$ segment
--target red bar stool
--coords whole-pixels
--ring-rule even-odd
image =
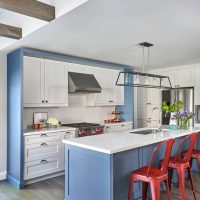
[[[129,187],[128,200],[132,200],[133,197],[132,192],[134,181],[137,180],[142,181],[142,200],[146,200],[147,195],[148,183],[150,183],[151,190],[152,196],[152,200],[160,200],[160,186],[161,182],[165,182],[169,199],[171,199],[168,182],[167,175],[167,169],[173,144],[174,144],[175,140],[173,139],[169,139],[169,140],[159,143],[154,150],[151,156],[150,161],[148,166],[145,166],[141,168],[131,172]],[[151,167],[154,156],[157,150],[164,144],[166,144],[165,153],[165,157],[163,161],[162,165],[160,169]]]
[[[189,177],[191,184],[194,197],[196,200],[196,196],[195,194],[193,181],[191,173],[190,165],[191,157],[197,135],[197,133],[193,133],[187,136],[182,139],[178,146],[178,149],[175,156],[170,158],[168,166],[168,173],[169,187],[171,190],[171,184],[172,180],[173,170],[175,169],[177,170],[178,178],[178,183],[180,194],[180,196],[181,200],[185,200],[185,170],[187,170],[189,175]],[[182,146],[185,141],[190,138],[190,142],[188,150],[186,152],[186,156],[184,157],[180,157],[179,154]],[[161,162],[162,164],[162,161]]]
[[[200,144],[200,137],[198,140],[197,138],[196,147],[196,148],[192,150],[191,161],[190,162],[190,166],[192,169],[192,163],[195,158],[197,161],[199,176],[200,178],[200,150],[198,150],[198,148]],[[182,152],[182,157],[186,157],[187,155],[187,150]]]

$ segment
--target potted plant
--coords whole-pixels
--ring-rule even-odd
[[[180,111],[176,113],[172,116],[172,119],[177,119],[179,121],[179,125],[180,129],[187,129],[188,127],[188,121],[193,118],[195,114],[193,112],[185,111]]]
[[[178,101],[178,103],[168,104],[164,101],[162,103],[162,111],[164,112],[164,116],[170,115],[169,118],[169,125],[177,125],[177,119],[173,118],[173,116],[183,108],[183,103],[182,101]]]

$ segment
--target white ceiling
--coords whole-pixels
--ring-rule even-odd
[[[9,52],[20,47],[30,47],[50,51],[78,56],[111,62],[137,67],[142,65],[142,50],[136,44],[146,41],[155,45],[151,50],[151,59],[150,63],[152,68],[158,68],[172,66],[191,64],[200,62],[200,0],[169,0],[165,1],[161,0],[89,0],[88,2],[55,20],[7,47],[4,51]]]
[[[49,22],[41,20],[36,18],[13,12],[4,9],[0,9],[0,23],[1,23],[22,28],[22,37],[24,37],[35,31],[40,28],[49,23]],[[73,9],[85,2],[88,0],[40,0],[39,1],[50,5],[55,6],[56,14],[56,18],[57,18],[68,12]],[[0,37],[0,50],[5,48],[10,45],[15,43],[16,41],[15,39],[11,39],[3,37]]]

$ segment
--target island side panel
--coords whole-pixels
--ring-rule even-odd
[[[132,171],[139,168],[140,166],[140,148],[135,148],[137,149],[134,149],[117,153],[113,155],[113,170],[114,190],[114,200],[127,200],[128,198],[128,193],[129,181],[130,175]],[[133,192],[134,190],[134,199],[137,198],[141,196],[141,188],[138,182],[134,184]]]
[[[98,152],[70,145],[65,144],[65,200],[106,200],[113,200],[113,171],[112,173],[113,156],[108,154]]]

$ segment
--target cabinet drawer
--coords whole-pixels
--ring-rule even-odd
[[[63,152],[62,142],[60,141],[54,141],[52,142],[45,142],[34,144],[25,145],[25,162],[41,159],[49,157],[52,157],[65,154]]]
[[[63,132],[61,135],[61,139],[63,140],[64,139],[69,139],[77,137],[76,136],[76,132],[74,131],[65,131],[67,132]]]
[[[60,140],[62,139],[61,136],[62,133],[64,134],[65,132],[55,132],[51,133],[44,133],[32,135],[26,136],[24,137],[25,141],[25,145],[30,144],[45,142],[52,141]]]
[[[111,132],[115,132],[124,131],[132,129],[132,124],[117,124],[119,125],[114,125],[110,127],[110,130]]]
[[[121,126],[121,130],[129,130],[133,129],[133,124],[131,123],[129,124],[122,124]]]
[[[38,177],[52,173],[58,172],[64,170],[64,158],[61,156],[57,156],[59,157],[55,157],[33,161],[25,163],[24,170],[24,180],[30,179]]]

